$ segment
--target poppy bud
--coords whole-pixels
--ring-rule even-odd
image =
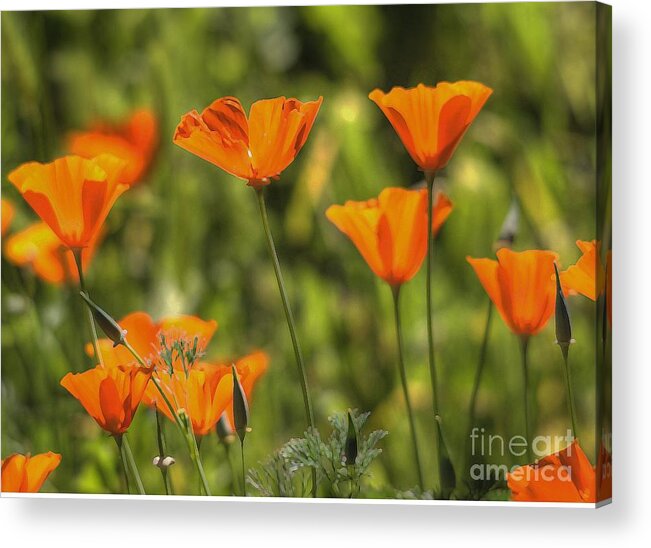
[[[177,415],[182,427],[182,430],[187,433],[192,432],[192,426],[190,418],[187,411],[183,408],[179,408],[177,411]]]
[[[504,247],[511,248],[517,236],[519,226],[520,210],[516,200],[512,200],[510,207],[504,220],[497,239],[494,246],[496,250]]]
[[[346,464],[350,467],[355,465],[358,453],[358,444],[357,433],[351,412],[349,409],[348,414],[348,430],[345,445],[344,455]]]
[[[80,294],[82,298],[86,303],[90,309],[96,322],[109,339],[114,342],[113,346],[115,347],[121,344],[124,344],[127,331],[121,328],[117,322],[107,313],[89,298],[85,292],[81,291]]]
[[[228,421],[226,413],[223,413],[217,423],[216,428],[216,432],[220,443],[227,445],[231,444],[233,442],[234,434]]]
[[[153,465],[163,470],[166,470],[175,463],[175,459],[171,456],[167,456],[162,458],[159,456],[155,456],[152,461]]]
[[[558,269],[556,263],[554,263],[554,267],[556,283],[555,328],[556,326],[556,343],[560,345],[564,353],[566,353],[569,346],[573,341],[572,337],[570,317],[561,284]]]
[[[249,411],[247,399],[244,391],[238,377],[235,365],[232,365],[233,387],[233,409],[234,427],[242,443],[246,434],[249,420]]]

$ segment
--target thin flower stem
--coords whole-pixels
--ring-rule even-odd
[[[286,290],[280,265],[272,233],[269,224],[263,190],[262,188],[257,188],[256,192],[262,223],[278,286],[292,342],[299,375],[303,397],[306,419],[309,428],[314,428],[315,424],[313,411],[304,362],[300,345],[298,340],[294,318]],[[312,493],[313,497],[317,497],[317,491],[316,470],[312,470],[312,478],[313,486]]]
[[[229,490],[231,493],[231,495],[234,495],[234,482],[235,484],[234,475],[235,475],[234,468],[231,457],[230,443],[226,442],[223,442],[224,449],[226,458],[230,471],[230,486]]]
[[[241,445],[241,463],[242,485],[242,492],[244,497],[247,497],[246,480],[245,458],[244,453],[244,440],[241,440],[240,447]]]
[[[484,366],[486,359],[489,338],[490,336],[490,327],[493,309],[493,303],[489,298],[484,330],[474,382],[470,401],[469,412],[469,419],[470,427],[472,427],[475,420],[476,410],[476,402],[481,382]]]
[[[467,439],[468,445],[470,445],[470,433],[475,425],[476,415],[476,404],[487,354],[488,344],[490,336],[490,329],[493,311],[493,305],[492,300],[488,299],[488,305],[484,330],[477,366],[473,387],[470,400],[468,415],[468,432],[469,434]],[[466,451],[466,458],[470,458],[471,447],[468,447]]]
[[[88,307],[84,306],[87,310],[87,315],[91,330],[93,348],[96,359],[98,359],[101,366],[104,366],[103,358],[99,347],[97,330],[92,311]],[[89,294],[86,287],[82,263],[82,258],[83,248],[77,248],[72,250],[78,272],[80,289],[86,296],[90,298]]]
[[[392,291],[393,297],[396,335],[399,369],[405,403],[410,427],[416,470],[417,470],[419,485],[422,491],[424,488],[424,484],[415,424],[408,388],[407,376],[404,362],[402,338],[401,331],[401,322],[399,302],[400,286],[392,286]]]
[[[523,371],[523,398],[524,412],[526,447],[527,451],[526,452],[528,464],[533,464],[534,460],[532,454],[530,432],[529,409],[528,386],[528,350],[529,336],[522,336],[520,340],[521,342],[522,367]]]
[[[155,411],[157,427],[157,442],[158,444],[160,464],[162,464],[162,460],[167,456],[166,440],[164,430],[164,426],[161,413],[156,404]],[[169,471],[165,466],[160,466],[161,473],[165,489],[166,495],[170,495],[173,494],[173,490],[169,473]]]
[[[211,496],[211,492],[205,473],[199,453],[197,442],[191,424],[188,424],[187,429],[187,434],[186,438],[187,440],[191,458],[197,470],[205,496]]]
[[[113,436],[113,437],[116,442],[120,457],[124,474],[124,477],[127,494],[130,494],[130,486],[127,460],[123,448],[122,435],[118,434]]]
[[[132,471],[139,494],[143,495],[146,494],[142,481],[133,456],[128,440],[126,432],[122,436],[122,446],[128,463]]]
[[[282,273],[273,238],[269,225],[264,196],[262,189],[257,189],[256,192],[263,226],[267,242],[268,247],[277,281],[288,326],[292,342],[300,378],[305,410],[306,418],[309,427],[314,427],[314,419],[310,395],[309,393],[306,373],[302,354],[296,331],[295,323],[285,286]]]
[[[431,381],[433,414],[434,415],[436,464],[436,477],[439,487],[442,487],[441,483],[442,479],[442,462],[443,460],[441,446],[442,438],[441,418],[439,412],[439,405],[437,376],[435,358],[433,326],[432,315],[432,277],[434,236],[432,231],[433,217],[433,196],[435,172],[429,170],[425,172],[428,197],[427,217],[428,237],[427,249],[426,286],[427,327],[428,345],[428,361]]]
[[[567,345],[561,346],[564,362],[564,369],[567,392],[567,398],[572,427],[572,433],[574,438],[578,438],[578,432],[576,427],[575,412],[575,408],[572,385],[571,372],[568,360],[569,349]]]

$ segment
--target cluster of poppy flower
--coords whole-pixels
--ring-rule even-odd
[[[440,483],[446,451],[438,406],[431,320],[431,268],[433,239],[452,211],[452,201],[442,193],[433,194],[435,174],[447,165],[464,135],[493,91],[478,82],[462,81],[408,89],[396,87],[387,94],[375,89],[369,96],[388,118],[414,162],[425,172],[427,189],[384,188],[377,198],[331,206],[326,211],[327,218],[352,241],[374,274],[388,283],[394,294],[401,378],[421,487],[422,473],[401,349],[399,288],[414,277],[427,257],[428,338],[437,448],[436,464]],[[255,382],[267,367],[268,357],[260,351],[236,361],[235,366],[205,363],[196,351],[186,363],[184,351],[171,352],[165,341],[185,341],[182,348],[204,349],[218,325],[190,316],[169,317],[155,323],[145,312],[135,312],[118,322],[122,335],[95,341],[86,350],[101,363],[93,369],[79,374],[68,373],[61,382],[103,429],[120,438],[127,430],[141,401],[177,422],[182,412],[188,419],[194,437],[208,434],[225,415],[232,429],[240,430],[233,412],[234,386],[239,385],[248,402]],[[103,222],[117,198],[145,174],[156,142],[155,118],[141,110],[119,132],[105,127],[71,137],[70,148],[74,154],[48,164],[24,163],[8,177],[45,224],[12,236],[5,245],[5,255],[18,265],[30,264],[47,281],[78,280],[84,293],[83,268],[98,244]],[[174,134],[173,143],[243,180],[255,189],[301,378],[307,423],[312,426],[314,421],[303,359],[266,215],[263,190],[291,164],[307,140],[323,99],[306,102],[281,97],[256,101],[247,115],[236,97],[219,98],[200,113],[194,110],[183,116]],[[470,265],[507,326],[525,342],[544,328],[557,306],[555,277],[556,253],[542,250],[513,251],[505,246],[497,251],[497,259],[467,257]],[[603,497],[607,487],[596,488],[595,472],[576,441],[569,447],[508,476],[513,500],[590,502]],[[595,301],[604,291],[610,311],[610,254],[603,268],[599,259],[599,242],[578,242],[583,257],[559,275],[564,294],[580,293]],[[563,466],[572,460],[572,485],[532,481],[523,471],[528,467]],[[29,459],[15,454],[3,463],[2,474],[27,474]],[[39,462],[33,476],[44,477],[59,463],[49,457],[47,466]],[[3,234],[11,220],[11,205],[3,201]],[[11,479],[11,485],[33,489],[38,481]],[[602,462],[610,458],[605,449],[599,457]]]
[[[67,373],[60,383],[73,395],[102,429],[121,440],[126,433],[140,404],[154,408],[172,421],[182,412],[187,416],[193,436],[200,437],[214,431],[219,421],[227,437],[235,428],[233,409],[234,373],[247,401],[251,399],[255,382],[267,369],[269,357],[260,350],[226,363],[209,362],[203,359],[204,350],[217,328],[217,322],[186,315],[168,316],[155,323],[146,312],[133,312],[119,322],[120,332],[129,335],[129,350],[108,339],[100,339],[86,345],[86,351],[99,365],[81,373]],[[104,221],[117,198],[128,189],[140,182],[150,163],[158,137],[156,119],[150,111],[139,110],[121,127],[111,127],[104,124],[88,132],[73,134],[68,142],[73,155],[60,158],[49,164],[27,163],[10,173],[9,178],[41,220],[10,236],[3,246],[6,258],[18,266],[30,266],[39,277],[50,283],[80,283],[83,290],[83,274],[98,246]],[[2,461],[2,490],[7,491],[36,492],[61,460],[61,456],[50,452],[31,457],[16,453]],[[14,205],[2,199],[2,234],[8,233],[14,215]],[[182,352],[182,340],[192,351],[192,361],[187,360],[190,352]]]
[[[419,271],[427,251],[428,208],[432,208],[431,230],[434,237],[450,213],[453,206],[447,197],[439,193],[435,202],[429,204],[427,191],[387,188],[375,199],[332,206],[326,212],[328,219],[350,238],[373,272],[395,289],[412,278]],[[394,88],[388,95],[376,90],[370,94],[392,124],[410,155],[431,182],[435,172],[447,164],[461,138],[490,95],[491,89],[473,82],[458,82],[454,84],[443,83],[432,89],[422,85],[412,89]],[[541,331],[555,311],[557,295],[553,272],[559,256],[552,251],[540,250],[516,251],[503,247],[497,250],[497,259],[467,257],[482,285],[507,326],[524,341]],[[507,478],[513,501],[535,501],[592,502],[610,497],[610,481],[597,481],[596,474],[611,457],[602,444],[597,468],[592,467],[576,440],[572,445],[560,452],[516,471]],[[594,301],[605,292],[609,321],[611,312],[611,255],[609,251],[605,269],[599,256],[599,241],[580,241],[576,242],[583,255],[578,261],[560,274],[564,294],[582,294]],[[570,466],[565,462],[574,447],[572,466],[576,470],[569,485],[555,474],[553,482],[527,473],[529,468]],[[415,442],[416,466],[420,466],[418,456],[418,446]],[[404,388],[409,414],[408,388]]]

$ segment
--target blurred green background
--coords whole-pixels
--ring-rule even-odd
[[[261,347],[271,355],[271,365],[254,393],[247,459],[251,466],[304,429],[303,408],[295,363],[253,193],[245,184],[172,144],[173,131],[182,114],[224,95],[236,95],[246,107],[259,98],[286,95],[309,101],[323,95],[324,103],[304,150],[267,193],[273,230],[296,315],[319,426],[325,429],[327,415],[353,407],[372,412],[369,427],[389,430],[368,482],[370,496],[388,496],[416,485],[397,367],[390,289],[373,275],[350,242],[327,221],[323,213],[331,203],[374,197],[386,186],[411,186],[422,178],[382,113],[366,96],[373,88],[473,78],[495,91],[436,184],[454,201],[454,210],[437,241],[434,277],[435,330],[443,423],[454,462],[459,464],[467,435],[467,411],[484,326],[487,297],[464,257],[489,257],[512,198],[521,204],[521,224],[514,249],[545,248],[559,252],[564,267],[579,258],[575,240],[595,238],[595,6],[592,2],[417,6],[378,6],[29,12],[2,13],[2,195],[19,206],[14,230],[36,218],[6,179],[8,172],[27,160],[49,161],[65,153],[65,135],[100,118],[118,121],[136,107],[150,106],[160,119],[160,145],[146,180],[119,199],[107,221],[107,235],[87,275],[92,296],[117,318],[139,309],[151,314],[188,313],[218,320],[220,327],[208,350],[208,358],[229,357]],[[116,448],[58,383],[63,374],[88,367],[80,346],[87,326],[76,290],[49,286],[2,260],[2,453],[57,451],[64,459],[43,490],[98,493],[121,489]],[[522,433],[520,356],[517,341],[495,313],[486,369],[477,405],[477,425],[507,438]],[[428,485],[434,480],[423,270],[401,291],[406,358]],[[554,342],[553,321],[530,344],[531,393],[535,434],[563,435],[568,425],[561,356]],[[570,298],[576,341],[571,356],[582,445],[594,464],[594,303],[582,297]],[[163,492],[158,471],[148,463],[157,452],[154,415],[141,409],[129,436],[149,493]],[[229,471],[214,436],[202,445],[205,466],[215,494],[226,494]],[[177,464],[171,472],[179,493],[196,491],[195,479],[181,442],[168,430]],[[516,465],[516,459],[496,456],[493,461]]]

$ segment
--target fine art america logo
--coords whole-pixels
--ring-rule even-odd
[[[553,481],[557,480],[571,482],[572,475],[571,466],[532,466],[524,467],[518,464],[510,468],[505,464],[481,463],[474,463],[470,468],[470,475],[473,480],[505,480],[508,474],[519,475],[518,479]],[[527,439],[519,434],[507,439],[499,435],[487,434],[484,428],[473,427],[470,435],[471,451],[472,456],[504,458],[508,453],[518,459],[527,454]],[[572,444],[575,439],[569,428],[565,436],[537,436],[532,440],[531,447],[533,453],[537,459],[550,455],[561,448],[566,447],[567,457],[572,457]]]

